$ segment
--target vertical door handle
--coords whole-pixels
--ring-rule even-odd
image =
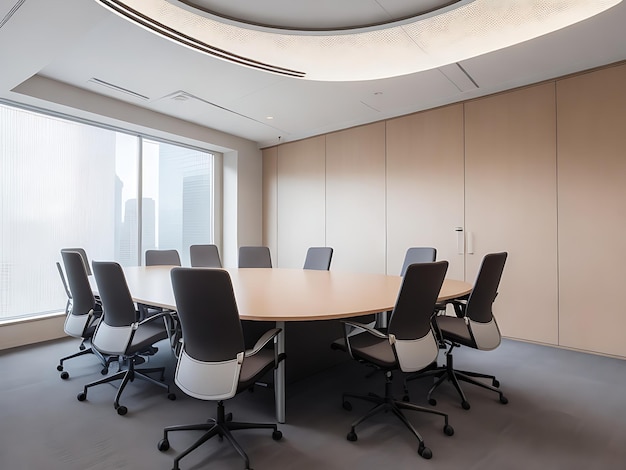
[[[456,227],[455,229],[457,240],[457,253],[461,255],[465,253],[465,243],[463,229],[462,227]]]

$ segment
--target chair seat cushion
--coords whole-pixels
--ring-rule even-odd
[[[445,315],[435,317],[436,324],[445,339],[467,346],[475,348],[475,344],[470,334],[470,331],[463,318],[454,317]]]
[[[378,338],[366,332],[350,336],[350,344],[353,355],[355,359],[365,361],[373,364],[383,369],[396,369],[398,365],[392,348],[387,338]],[[342,344],[347,352],[344,338],[333,343],[340,350]]]
[[[126,353],[130,355],[143,351],[158,342],[168,337],[162,320],[156,320],[153,322],[149,322],[142,325],[136,330],[131,344]]]
[[[244,359],[240,373],[239,382],[237,389],[238,392],[248,388],[254,384],[258,380],[268,371],[273,368],[275,359],[274,352],[272,349],[261,349],[259,352]]]

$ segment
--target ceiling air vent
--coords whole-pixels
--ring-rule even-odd
[[[0,21],[0,28],[2,28],[11,18],[17,11],[25,2],[25,0],[18,0],[8,12]]]
[[[92,83],[96,84],[100,86],[106,87],[115,91],[126,94],[145,101],[148,101],[150,98],[146,96],[128,89],[124,88],[108,82],[93,77],[88,80],[91,84]]]

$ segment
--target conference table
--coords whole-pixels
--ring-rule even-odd
[[[232,281],[240,317],[245,320],[274,322],[283,332],[278,335],[277,346],[279,354],[285,352],[285,323],[340,319],[393,310],[402,280],[401,276],[365,273],[274,268],[226,268]],[[127,284],[134,302],[175,310],[176,306],[169,273],[174,266],[124,267]],[[285,423],[285,366],[282,360],[276,370],[275,389],[277,422]],[[439,301],[445,301],[468,294],[473,286],[463,281],[446,279],[439,294]]]

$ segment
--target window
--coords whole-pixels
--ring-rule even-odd
[[[143,157],[142,232],[142,244],[144,252],[148,249],[178,249],[182,264],[190,266],[189,247],[193,244],[204,244],[213,239],[212,199],[211,195],[213,178],[212,155],[192,149],[143,139],[142,152]]]
[[[137,265],[144,250],[149,247],[177,248],[184,260],[188,255],[188,246],[193,243],[213,243],[213,155],[208,152],[101,127],[0,104],[0,321],[64,310],[66,298],[55,264],[60,259],[60,249],[64,247],[84,247],[91,260],[115,260],[126,266]]]

